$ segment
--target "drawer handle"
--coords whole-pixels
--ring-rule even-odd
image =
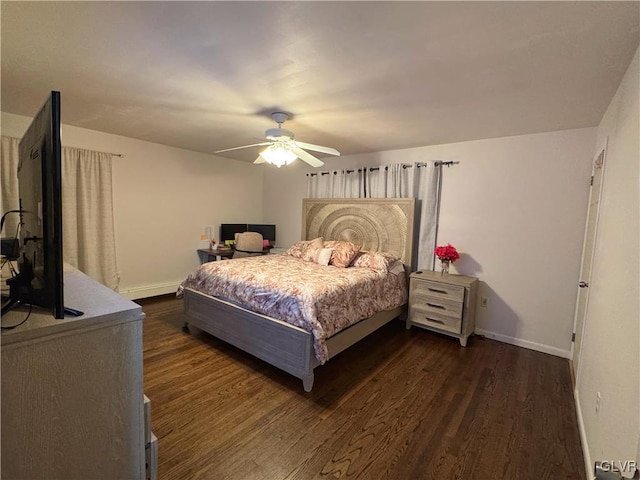
[[[428,290],[432,292],[443,294],[448,294],[448,292],[444,290],[437,289],[429,287],[428,286]]]
[[[444,310],[446,310],[446,307],[441,305],[431,303],[427,302],[426,305],[430,307],[439,309]]]
[[[444,322],[440,320],[430,318],[427,316],[425,316],[425,319],[432,322],[445,325],[444,324]]]

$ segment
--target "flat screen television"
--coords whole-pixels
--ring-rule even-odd
[[[276,225],[270,224],[247,224],[247,231],[256,232],[260,233],[263,237],[264,240],[268,240],[271,246],[275,245],[276,237]]]
[[[18,181],[19,191],[19,208],[20,212],[18,274],[6,282],[10,288],[10,296],[7,304],[2,306],[2,314],[19,304],[27,304],[48,309],[56,319],[62,319],[65,315],[63,277],[61,141],[60,93],[53,90],[50,95],[35,116],[19,143]],[[67,313],[78,315],[82,313],[68,308]]]

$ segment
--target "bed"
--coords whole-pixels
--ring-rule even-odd
[[[406,309],[406,272],[412,264],[415,199],[304,199],[302,207],[302,241],[323,238],[325,242],[336,241],[350,242],[361,246],[363,252],[384,252],[400,260],[401,265],[388,263],[391,271],[388,275],[366,268],[319,266],[288,256],[271,255],[206,264],[190,274],[178,291],[184,297],[184,309],[189,329],[202,330],[235,346],[301,379],[306,392],[312,391],[315,368],[403,313]],[[365,296],[372,292],[395,292],[396,288],[404,289],[404,296],[386,293],[378,300],[364,302],[351,313],[354,298],[337,296],[335,292],[324,289],[321,297],[308,306],[291,297],[308,298],[310,292],[319,288],[301,279],[318,277],[316,284],[330,284],[329,278],[322,275],[334,275],[342,295],[348,285],[355,285],[350,295]],[[340,311],[344,308],[346,316],[353,316],[350,321],[340,319]],[[321,321],[323,316],[336,321],[327,326]],[[224,276],[229,276],[229,282],[221,282]],[[253,285],[244,283],[245,280],[254,281]],[[249,295],[240,297],[244,290]]]

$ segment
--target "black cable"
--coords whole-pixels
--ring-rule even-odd
[[[16,227],[16,231],[14,237],[15,238],[17,239],[18,237],[18,233],[19,235],[21,223],[19,221]]]
[[[0,221],[0,233],[1,233],[3,228],[6,217],[8,215],[11,213],[20,213],[23,211],[19,209],[17,210],[10,210],[4,213],[1,218]]]
[[[32,310],[32,304],[29,304],[29,310],[27,314],[26,318],[19,323],[14,325],[8,326],[1,326],[0,329],[3,330],[8,330],[13,329],[25,323],[29,318],[31,314]]]

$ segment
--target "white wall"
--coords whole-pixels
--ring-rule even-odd
[[[599,222],[589,293],[588,311],[585,324],[582,357],[579,364],[576,394],[587,461],[592,468],[594,460],[640,460],[640,315],[639,310],[640,288],[640,241],[639,236],[640,198],[640,131],[639,112],[640,68],[638,51],[635,56],[598,129],[599,145],[608,135],[608,144]],[[594,412],[597,391],[602,395],[599,413]]]
[[[220,222],[262,222],[262,169],[251,164],[85,129],[64,125],[62,132],[62,145],[123,154],[124,158],[113,157],[113,187],[117,261],[121,279],[119,291],[130,298],[138,298],[176,291],[176,287],[199,262],[196,250],[201,245],[200,237],[207,225],[214,225],[217,233]],[[31,118],[2,113],[2,135],[21,137]]]
[[[451,243],[465,255],[453,265],[454,272],[477,276],[482,280],[480,294],[489,298],[488,308],[478,308],[477,331],[493,338],[569,358],[582,243],[588,198],[591,160],[595,144],[596,128],[574,130],[494,139],[328,159],[321,170],[393,163],[432,160],[453,160],[461,163],[445,169],[438,244]],[[266,168],[264,178],[264,203],[265,221],[278,223],[279,242],[283,247],[300,239],[301,225],[301,200],[306,194],[306,173],[314,170],[296,162],[287,168]]]

